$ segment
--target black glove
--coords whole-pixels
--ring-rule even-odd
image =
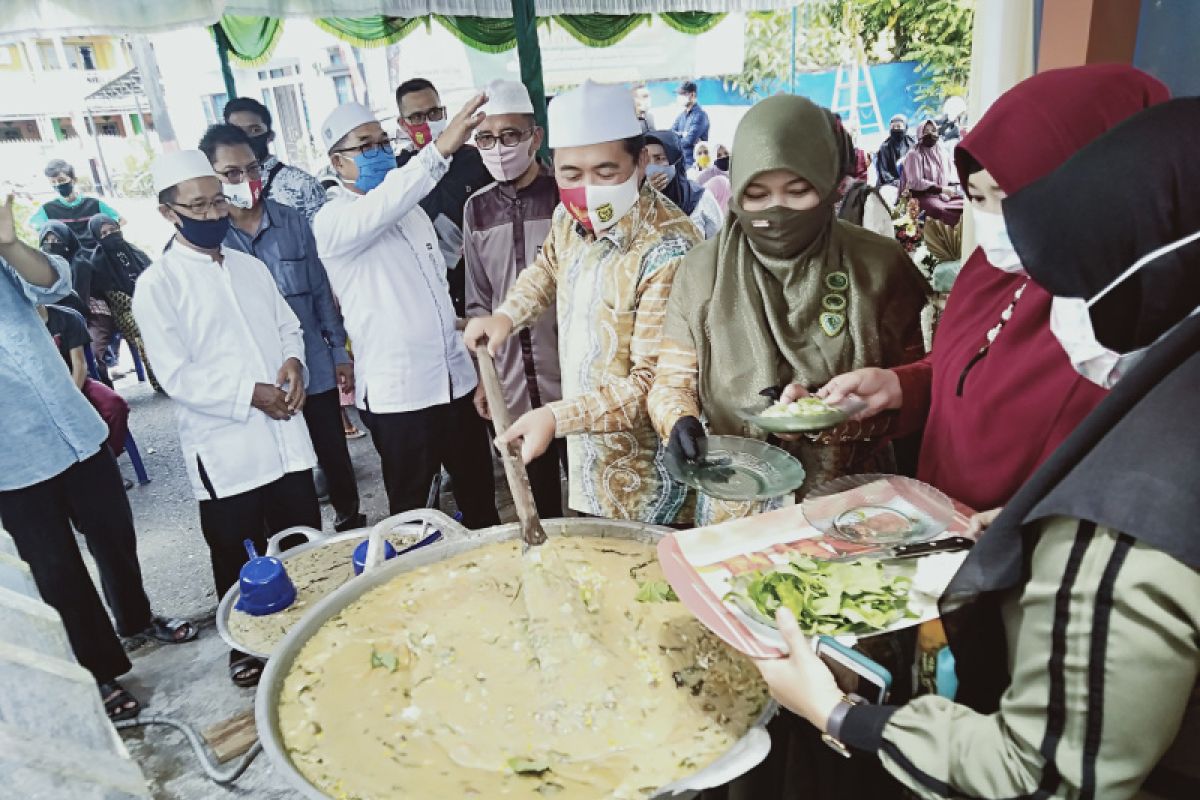
[[[773,402],[779,402],[786,386],[787,385],[767,387],[758,392],[759,395],[772,401]]]
[[[684,416],[676,422],[671,432],[667,450],[682,461],[695,463],[702,457],[701,446],[706,437],[706,432],[701,422],[695,416]]]

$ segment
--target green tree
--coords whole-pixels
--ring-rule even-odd
[[[868,58],[876,61],[909,60],[918,62],[922,80],[914,94],[927,112],[936,109],[942,97],[965,93],[969,73],[974,0],[810,0],[797,10],[796,54],[798,70],[835,67],[849,56],[856,32],[862,36]],[[725,78],[727,85],[750,97],[773,84],[787,85],[791,56],[791,11],[754,12],[746,17],[746,60],[742,73]]]

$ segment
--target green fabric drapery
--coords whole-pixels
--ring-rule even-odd
[[[419,17],[410,18],[379,16],[356,18],[344,18],[328,17],[315,19],[314,24],[334,36],[355,46],[364,47],[376,47],[395,43],[409,34],[425,20]]]
[[[513,19],[460,16],[446,16],[438,15],[434,18],[461,41],[474,49],[489,53],[502,53],[517,46],[517,37],[516,26]]]
[[[225,15],[219,25],[229,43],[229,56],[239,67],[257,66],[268,61],[283,29],[283,21],[275,18]],[[379,15],[361,18],[328,17],[314,19],[315,24],[333,36],[360,47],[382,46],[399,41],[423,23],[429,24],[431,17],[402,18]],[[560,25],[582,44],[593,47],[607,47],[619,42],[640,25],[648,24],[652,14],[630,15],[563,15],[537,20],[543,24],[551,20]],[[437,15],[432,17],[468,46],[487,53],[506,52],[517,45],[516,22],[512,18],[453,17]],[[694,12],[668,12],[657,15],[670,27],[685,34],[696,35],[712,29],[726,17],[724,13]]]
[[[224,15],[220,22],[220,28],[226,38],[230,51],[230,55],[240,67],[258,66],[269,61],[282,29],[282,20],[275,18],[232,15]]]

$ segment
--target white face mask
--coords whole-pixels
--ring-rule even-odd
[[[235,184],[222,184],[222,190],[229,203],[235,207],[242,209],[249,209],[253,207],[257,199],[257,197],[249,181]]]
[[[991,265],[1007,273],[1024,273],[1019,257],[1008,235],[1005,221],[1003,215],[972,208],[974,218],[978,244],[984,251]]]
[[[681,108],[685,108],[688,106],[689,98],[687,95],[681,95],[676,95],[676,103],[677,107]]]
[[[1140,259],[1089,300],[1056,296],[1052,298],[1050,317],[1051,330],[1068,356],[1075,370],[1084,377],[1105,389],[1110,389],[1141,360],[1153,346],[1167,337],[1183,320],[1167,330],[1148,346],[1126,353],[1118,353],[1102,345],[1096,337],[1089,310],[1114,288],[1150,262],[1200,238],[1200,230],[1190,235],[1153,251]],[[1199,307],[1188,316],[1192,316],[1200,311]]]
[[[435,141],[446,128],[449,120],[443,119],[441,120],[429,120],[428,123],[431,135],[431,139]]]
[[[612,227],[624,217],[638,203],[639,191],[639,176],[636,168],[628,179],[620,184],[610,185],[588,185],[566,189],[560,189],[560,198],[572,215],[585,227],[597,234],[601,233]]]

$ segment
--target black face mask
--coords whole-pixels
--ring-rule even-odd
[[[831,223],[831,205],[824,202],[813,209],[803,210],[792,209],[782,206],[775,206],[759,211],[747,211],[742,209],[738,203],[731,202],[729,207],[736,217],[744,233],[759,252],[770,257],[784,259],[795,258],[812,244]]]
[[[895,142],[899,142],[905,137],[906,133],[906,129],[900,128],[902,129],[891,129],[889,135],[891,140]]]
[[[66,244],[61,242],[42,244],[40,249],[45,253],[59,256],[69,260],[68,249]]]
[[[938,134],[925,134],[922,136],[921,143],[926,147],[931,147],[937,143],[938,139]]]
[[[67,183],[60,183],[55,186],[56,190],[63,198],[67,198],[73,193],[75,184],[72,181]]]
[[[268,131],[260,135],[249,137],[251,148],[257,160],[261,162],[266,160],[270,156],[268,148],[271,132]]]
[[[124,244],[123,234],[120,231],[111,233],[99,240],[101,245],[106,251],[118,250],[122,248]]]
[[[724,172],[728,172],[730,164],[730,156],[722,156],[715,159],[714,164],[718,169]]]

